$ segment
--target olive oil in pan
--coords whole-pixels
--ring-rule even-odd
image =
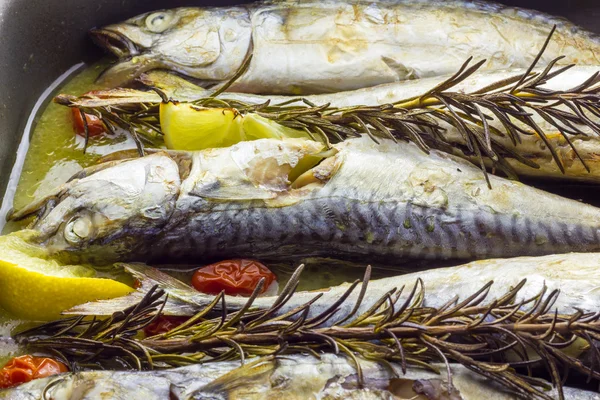
[[[120,149],[134,147],[133,142],[124,135],[117,137],[103,138],[90,138],[87,153],[83,153],[84,141],[82,137],[75,135],[71,115],[71,110],[50,101],[36,119],[37,121],[32,133],[29,146],[13,202],[13,208],[17,210],[52,188],[63,182],[82,169],[94,163],[103,155]],[[89,91],[105,88],[94,83],[97,76],[106,66],[107,62],[101,62],[82,69],[66,82],[59,90],[71,94],[82,94]],[[23,228],[23,223],[8,223],[1,232],[5,234]]]
[[[35,118],[36,122],[32,132],[23,167],[13,201],[13,208],[18,209],[57,184],[64,182],[72,175],[83,168],[92,164],[102,155],[114,148],[115,139],[90,139],[90,151],[83,153],[83,138],[77,137],[74,133],[71,117],[71,109],[49,102]],[[91,90],[103,89],[94,83],[95,77],[107,66],[104,61],[85,68],[74,74],[59,90],[74,94],[81,94]],[[11,332],[25,322],[14,318],[0,308],[0,365],[20,353],[20,349],[10,338]],[[18,223],[10,222],[2,229],[2,235],[21,229],[28,221]],[[127,143],[125,136],[116,140]]]

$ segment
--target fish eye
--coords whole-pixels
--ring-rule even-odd
[[[167,30],[170,26],[170,24],[173,19],[172,13],[165,11],[161,11],[152,13],[146,18],[145,23],[147,29],[154,33],[161,33]]]
[[[64,231],[64,236],[67,242],[73,245],[79,244],[91,238],[94,232],[94,228],[92,220],[90,216],[86,214],[84,215],[79,215],[75,216],[69,220],[65,226]]]

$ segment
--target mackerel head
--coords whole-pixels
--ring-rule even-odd
[[[90,31],[95,42],[119,58],[119,62],[109,68],[98,78],[108,84],[122,84],[148,70],[163,68],[207,82],[219,82],[227,79],[240,67],[251,49],[251,36],[250,17],[246,8],[242,7],[226,8],[181,8],[170,10],[160,10],[140,15],[118,24],[111,25]]]
[[[18,219],[37,212],[39,218],[34,227],[38,231],[37,240],[57,254],[94,262],[175,260],[202,261],[234,257],[248,257],[269,260],[319,256],[397,264],[404,258],[467,259],[600,251],[600,209],[538,190],[517,182],[491,175],[489,188],[481,170],[468,162],[438,151],[427,154],[411,143],[386,141],[377,144],[367,138],[346,140],[327,151],[321,143],[299,139],[281,141],[268,139],[240,143],[231,147],[197,152],[158,153],[145,157],[103,164],[84,171],[49,197],[38,201],[13,216]]]

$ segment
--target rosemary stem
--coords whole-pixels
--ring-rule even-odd
[[[423,334],[434,336],[461,335],[465,336],[497,332],[496,327],[482,324],[475,327],[471,327],[467,325],[446,325],[430,326],[422,325],[393,327],[383,331],[377,331],[372,327],[336,327],[316,329],[309,332],[300,332],[284,335],[277,331],[273,332],[250,334],[242,333],[227,335],[227,338],[243,345],[263,346],[276,344],[280,340],[290,343],[312,342],[319,341],[319,337],[327,336],[333,339],[346,340],[358,340],[365,341],[389,339],[389,332],[393,333],[398,339],[418,337]],[[143,345],[161,352],[177,353],[188,352],[193,352],[223,347],[223,341],[218,337],[211,337],[200,341],[192,341],[186,338],[163,340],[142,340]],[[530,333],[543,333],[553,326],[552,322],[531,324],[521,323],[503,324],[502,328],[511,332]],[[562,334],[574,333],[580,330],[600,330],[600,321],[591,323],[563,322],[554,324],[554,332]]]
[[[406,101],[402,101],[398,103],[395,103],[394,107],[398,108],[407,109],[415,109],[441,105],[441,102],[437,99],[433,97],[429,97],[425,98],[418,97]]]

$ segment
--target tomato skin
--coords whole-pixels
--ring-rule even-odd
[[[106,129],[100,118],[94,115],[90,114],[85,114],[86,121],[88,126],[88,133],[89,137],[93,137],[101,135],[106,133]],[[73,126],[75,131],[79,136],[85,137],[85,128],[83,120],[81,115],[80,108],[71,107]]]
[[[146,337],[152,336],[168,332],[188,320],[188,317],[174,316],[169,316],[161,315],[151,323],[144,328],[144,333]]]
[[[28,355],[12,358],[0,371],[0,389],[16,386],[30,381],[34,379],[41,378],[69,371],[67,367],[62,363],[51,358],[41,357],[35,357]]]
[[[276,280],[276,276],[265,266],[261,263],[254,260],[238,259],[226,260],[203,267],[196,271],[192,278],[192,286],[198,291],[209,294],[217,294],[224,290],[226,295],[235,295],[250,296],[259,282],[261,278],[265,278],[265,283],[261,293],[264,293],[271,284]]]

